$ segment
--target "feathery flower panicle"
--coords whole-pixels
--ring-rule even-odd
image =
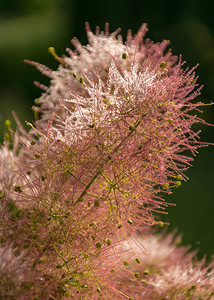
[[[29,276],[29,282],[32,286],[26,294],[26,296],[37,294],[45,299],[51,296],[59,298],[65,295],[76,297],[76,292],[81,299],[87,299],[92,293],[106,295],[110,294],[114,295],[120,293],[115,289],[116,281],[112,280],[112,270],[117,270],[117,276],[130,276],[130,272],[125,271],[123,265],[118,268],[119,263],[114,262],[119,255],[118,242],[126,238],[124,228],[132,225],[132,220],[123,227],[119,222],[119,217],[113,214],[114,207],[109,208],[110,200],[102,198],[103,202],[98,198],[88,193],[88,186],[82,183],[88,179],[84,176],[91,177],[90,163],[83,166],[78,162],[81,157],[80,153],[75,153],[75,147],[70,148],[60,140],[52,140],[51,135],[51,127],[48,137],[34,129],[29,135],[30,142],[25,143],[26,152],[24,158],[18,164],[20,173],[24,178],[28,178],[20,188],[16,202],[17,208],[22,208],[21,215],[12,215],[7,225],[11,232],[9,239],[14,242],[20,251],[25,251],[25,257],[30,257],[33,276]],[[40,136],[35,140],[35,133]],[[135,277],[132,271],[131,276]]]
[[[187,149],[194,157],[197,148],[207,144],[199,142],[199,132],[193,132],[190,127],[197,122],[206,123],[195,115],[189,113],[193,110],[197,110],[201,103],[190,103],[200,92],[194,70],[184,69],[182,60],[175,58],[167,48],[168,40],[155,44],[144,37],[148,29],[144,23],[135,36],[129,31],[124,45],[118,30],[110,35],[107,23],[104,33],[97,28],[96,35],[92,33],[87,23],[86,28],[89,44],[83,47],[77,39],[72,40],[76,50],[67,49],[69,56],[58,57],[53,48],[48,49],[60,64],[57,70],[53,71],[40,64],[31,61],[41,72],[52,79],[49,88],[37,83],[45,92],[37,101],[40,106],[34,107],[42,116],[34,125],[27,123],[31,128],[29,134],[22,131],[14,137],[22,150],[14,152],[4,145],[1,150],[7,161],[1,159],[0,163],[4,171],[0,173],[1,203],[1,246],[13,245],[23,262],[29,266],[28,278],[22,282],[18,291],[21,299],[96,299],[143,299],[157,299],[157,297],[170,297],[175,286],[177,299],[183,299],[183,295],[197,296],[210,295],[212,275],[208,275],[203,260],[197,268],[192,261],[193,254],[187,256],[185,248],[177,248],[172,242],[171,236],[163,238],[149,236],[143,242],[139,237],[152,225],[161,224],[154,215],[163,211],[167,205],[162,198],[165,193],[171,193],[171,189],[181,185],[181,181],[187,179],[184,173],[193,158],[182,154]],[[173,268],[177,271],[171,284],[167,276],[172,273]],[[152,272],[145,280],[147,267]],[[191,282],[191,286],[184,285],[187,281]],[[180,279],[182,271],[186,274]],[[145,256],[145,251],[151,252]]]
[[[197,122],[204,122],[197,117],[189,114],[191,110],[196,109],[201,103],[193,104],[189,102],[201,93],[197,85],[194,70],[183,70],[183,64],[180,59],[176,65],[175,59],[169,52],[165,52],[166,42],[158,44],[143,40],[146,29],[144,24],[134,38],[129,33],[125,53],[121,39],[116,39],[115,34],[109,35],[107,29],[105,34],[93,35],[87,26],[90,45],[83,48],[75,39],[75,43],[78,53],[69,58],[55,56],[61,63],[58,70],[51,73],[52,78],[51,85],[45,94],[40,98],[42,117],[37,123],[39,128],[46,124],[47,115],[54,111],[57,115],[54,119],[51,130],[51,141],[58,140],[68,147],[67,153],[70,153],[73,179],[77,180],[78,187],[73,194],[73,202],[75,206],[83,201],[84,203],[98,201],[104,217],[120,227],[124,226],[129,233],[156,223],[150,211],[161,211],[166,204],[161,201],[160,193],[169,193],[172,187],[180,187],[182,179],[187,179],[184,173],[192,158],[180,154],[185,150],[189,150],[195,156],[197,146],[204,145],[198,141],[198,133],[191,131],[191,126]],[[54,96],[55,103],[52,107],[46,106],[53,104],[52,97],[58,88],[58,82],[65,87],[61,100]],[[103,61],[103,53],[99,57],[100,52],[104,52],[107,60]],[[91,60],[95,52],[97,59]],[[110,44],[108,51],[104,48]],[[69,86],[69,92],[65,86]]]
[[[92,293],[95,299],[106,294],[117,295],[116,282],[111,280],[112,270],[118,269],[117,275],[122,273],[115,262],[116,241],[112,239],[112,222],[103,220],[102,209],[99,209],[99,202],[75,204],[76,196],[81,188],[79,180],[72,173],[73,163],[71,159],[73,154],[68,149],[67,145],[57,140],[53,141],[47,136],[41,135],[36,138],[35,133],[39,135],[37,129],[31,132],[26,140],[20,137],[22,147],[21,151],[22,155],[13,157],[12,164],[9,160],[1,162],[7,163],[6,171],[10,171],[9,166],[11,165],[21,179],[21,184],[17,186],[17,181],[11,183],[11,194],[7,197],[2,194],[1,199],[1,212],[2,216],[1,223],[1,243],[5,246],[9,242],[14,244],[17,252],[22,254],[23,265],[28,264],[28,276],[20,284],[16,283],[10,293],[11,297],[16,294],[19,299],[28,299],[35,296],[44,299],[70,297],[81,299],[88,299]],[[13,152],[7,148],[3,148],[9,158]],[[7,287],[4,294],[7,295]]]
[[[214,278],[213,273],[213,262],[207,265],[205,259],[199,262],[195,256],[197,252],[195,251],[189,251],[190,247],[184,246],[180,246],[181,240],[181,236],[176,236],[173,234],[155,234],[150,232],[143,237],[137,237],[138,241],[142,239],[145,250],[141,251],[132,240],[129,240],[138,259],[142,263],[137,266],[135,262],[135,258],[130,251],[124,252],[124,257],[130,261],[129,269],[134,272],[138,271],[141,276],[141,281],[133,279],[128,281],[124,280],[118,284],[118,289],[126,293],[132,292],[132,294],[135,300],[146,299],[177,299],[213,299],[214,295],[214,287],[213,282]],[[129,246],[126,241],[127,250]]]
[[[73,90],[81,95],[83,91],[81,85],[75,80],[77,77],[81,80],[93,70],[104,80],[106,79],[109,68],[113,57],[118,63],[126,66],[126,62],[123,58],[127,51],[128,50],[129,55],[135,58],[140,63],[148,57],[152,55],[150,60],[150,64],[155,67],[159,66],[162,61],[171,65],[172,65],[176,62],[177,58],[171,54],[171,51],[165,51],[170,42],[165,40],[160,43],[155,44],[148,39],[144,40],[143,39],[148,30],[146,24],[142,25],[137,34],[133,38],[131,30],[128,31],[126,45],[124,45],[121,34],[119,36],[120,28],[110,34],[109,31],[109,26],[106,22],[105,32],[101,32],[98,26],[96,30],[96,34],[93,34],[88,23],[86,23],[86,30],[89,43],[87,46],[82,46],[80,42],[75,38],[72,39],[72,43],[77,50],[66,49],[69,55],[69,56],[58,57],[53,48],[49,48],[50,52],[61,63],[56,71],[51,70],[45,66],[38,63],[26,60],[26,62],[34,65],[45,75],[51,79],[51,84],[48,88],[36,82],[34,83],[46,91],[36,102],[41,107],[35,106],[33,108],[41,113],[41,119],[37,121],[37,126],[45,127],[53,112],[60,116],[61,119],[66,120],[66,111],[61,104],[60,99],[65,99],[69,98],[70,94]],[[69,108],[73,109],[72,103]],[[163,68],[164,72],[168,70]]]

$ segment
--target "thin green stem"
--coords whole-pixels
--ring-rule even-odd
[[[111,155],[112,155],[118,151],[118,150],[125,141],[135,132],[137,127],[138,127],[141,122],[141,120],[139,121],[137,121],[128,134],[120,143],[121,144],[117,145],[110,155],[109,155],[100,167],[99,169],[89,182],[85,187],[83,191],[76,201],[73,205],[75,207],[78,203],[83,201],[83,197],[87,194],[87,192],[93,183],[102,172],[104,168],[104,167],[111,159]]]

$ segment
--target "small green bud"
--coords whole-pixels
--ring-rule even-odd
[[[54,47],[50,47],[49,46],[48,51],[54,58],[55,59],[60,63],[60,64],[65,65],[65,64],[62,58],[61,58],[56,54],[55,49]]]
[[[32,237],[32,239],[36,240],[38,236],[37,234],[33,234]]]
[[[64,295],[64,296],[68,298],[69,297],[72,295],[66,292]]]
[[[11,121],[9,120],[5,120],[5,128],[6,126],[8,130],[11,129]]]
[[[56,265],[57,270],[58,269],[61,269],[63,267],[60,265]]]
[[[105,68],[105,72],[108,73],[109,72],[109,68]]]
[[[40,154],[36,153],[35,156],[36,158],[40,158]]]
[[[124,261],[124,266],[129,266],[129,262],[128,261]]]
[[[139,264],[140,264],[140,261],[137,257],[136,259],[136,263]]]
[[[164,223],[162,222],[158,222],[158,226],[161,228],[164,227]]]
[[[117,270],[113,269],[109,271],[112,273],[115,273],[116,271]]]
[[[118,229],[122,228],[122,224],[118,224]]]
[[[128,300],[136,300],[132,297],[129,297]]]
[[[25,242],[27,243],[24,243],[23,247],[25,248],[23,249],[26,249],[30,247],[30,243],[29,242]]]
[[[32,146],[36,144],[36,142],[35,141],[31,141],[31,143],[30,143]]]
[[[97,292],[100,293],[101,292],[100,288],[97,288]]]
[[[87,259],[89,258],[89,254],[85,253],[87,254],[84,254],[84,258]]]
[[[94,202],[94,206],[97,207],[101,206],[100,205],[100,201],[99,200],[95,200]]]
[[[10,134],[9,133],[5,133],[4,136],[6,141],[9,142],[10,140]]]
[[[111,240],[108,239],[106,242],[109,247],[111,244]]]
[[[42,175],[41,178],[42,181],[45,181],[46,177]]]
[[[97,244],[96,242],[96,246],[98,250],[101,250],[102,245],[100,245],[102,244],[98,242]]]
[[[160,68],[164,68],[166,66],[166,62],[164,61],[160,63]]]
[[[176,180],[180,181],[181,179],[182,181],[182,176],[181,175],[177,175],[176,178]]]
[[[143,275],[147,275],[151,272],[150,271],[146,269],[146,271],[145,269],[143,273],[145,274]]]
[[[10,203],[8,203],[8,211],[11,212],[15,210],[16,210],[16,206],[14,204]]]
[[[33,127],[34,126],[30,123],[26,121],[27,126],[31,127],[32,129]]]
[[[31,175],[31,171],[27,171],[27,175]]]
[[[55,48],[53,47],[49,47],[48,50],[48,52],[54,56],[56,55],[55,50]]]
[[[148,165],[148,163],[146,163],[141,166],[144,168],[146,168]]]
[[[84,81],[83,78],[83,76],[82,78],[81,76],[79,80],[82,85]]]
[[[182,239],[180,238],[176,240],[176,245],[181,245],[182,243]]]
[[[34,247],[37,248],[39,248],[39,243],[34,243]]]
[[[127,58],[127,54],[125,53],[123,53],[122,56],[123,59],[126,59]]]
[[[131,220],[126,221],[131,225],[133,224],[133,221]]]
[[[140,274],[137,272],[133,275],[135,275],[135,277],[139,279],[140,278]]]
[[[77,78],[77,74],[75,73],[73,73],[73,77],[76,78]]]
[[[15,186],[14,189],[15,192],[17,192],[21,193],[22,192],[22,188],[19,186]]]
[[[164,189],[167,189],[169,187],[169,183],[164,183],[163,186]]]
[[[40,98],[36,98],[35,100],[34,98],[34,103],[37,105],[41,104],[40,103]]]
[[[141,150],[142,149],[142,145],[141,144],[138,148],[138,150]]]
[[[175,183],[176,187],[180,187],[181,185],[181,181],[176,181]]]
[[[97,225],[95,223],[93,226],[94,231],[95,230],[97,229]]]

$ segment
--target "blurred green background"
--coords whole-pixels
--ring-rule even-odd
[[[170,39],[173,53],[177,55],[182,54],[183,59],[187,61],[187,66],[193,67],[199,61],[200,67],[196,70],[200,77],[199,83],[205,85],[200,96],[201,101],[208,103],[214,100],[214,24],[213,1],[185,0],[176,1],[172,0],[163,1],[155,0],[146,1],[142,0],[131,1],[127,0],[120,1],[116,0],[30,0],[0,0],[0,128],[0,140],[3,141],[4,125],[5,119],[12,119],[11,111],[15,110],[21,122],[34,120],[31,110],[34,99],[40,97],[41,91],[32,84],[34,80],[47,84],[48,80],[32,67],[23,63],[23,59],[29,59],[43,63],[52,68],[57,68],[57,63],[48,53],[47,48],[53,45],[59,55],[64,54],[66,47],[70,47],[70,39],[75,35],[83,44],[87,43],[84,27],[84,22],[89,21],[93,30],[97,24],[103,29],[105,22],[109,21],[111,31],[122,26],[124,38],[129,27],[135,32],[143,22],[149,23],[149,33],[146,35],[156,42],[165,39]],[[176,207],[170,207],[166,210],[170,213],[165,219],[170,222],[169,230],[177,228],[179,232],[184,234],[183,240],[184,244],[192,244],[193,248],[200,248],[199,257],[208,254],[209,259],[214,252],[214,198],[213,194],[214,178],[214,166],[213,162],[214,149],[211,147],[199,149],[199,153],[194,162],[194,167],[189,169],[187,173],[190,179],[165,200],[176,203]],[[214,142],[214,131],[212,127],[203,126],[201,137],[202,141]],[[214,123],[214,110],[212,105],[204,108],[203,118],[210,123]]]

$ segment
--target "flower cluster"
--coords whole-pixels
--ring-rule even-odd
[[[119,283],[119,287],[124,293],[128,293],[132,292],[134,299],[155,299],[213,299],[214,293],[214,287],[213,283],[214,277],[213,270],[211,271],[213,265],[213,261],[210,265],[206,265],[205,259],[199,262],[195,257],[196,252],[190,251],[190,247],[185,247],[180,245],[182,240],[180,235],[170,234],[153,234],[151,232],[144,237],[138,236],[138,239],[143,241],[144,251],[140,250],[131,240],[129,240],[136,254],[141,261],[140,268],[136,268],[135,258],[131,256],[129,252],[125,253],[126,257],[130,262],[129,268],[133,271],[138,270],[141,277],[141,281],[133,280],[125,280]]]
[[[57,70],[53,71],[38,63],[30,62],[51,79],[50,87],[35,83],[45,91],[37,102],[39,106],[33,107],[36,118],[35,124],[27,123],[30,127],[29,133],[25,132],[17,120],[19,129],[15,135],[7,135],[4,144],[1,148],[0,164],[0,201],[1,225],[0,229],[1,247],[0,254],[1,296],[13,299],[150,299],[164,298],[185,299],[186,296],[204,299],[212,296],[213,273],[206,268],[204,262],[197,263],[193,262],[193,254],[187,255],[185,248],[176,248],[172,236],[162,237],[152,235],[146,231],[153,225],[164,225],[156,214],[163,213],[167,204],[163,198],[164,194],[171,193],[171,189],[181,186],[181,181],[188,179],[184,173],[193,157],[184,155],[182,151],[187,150],[194,156],[198,147],[206,144],[199,141],[199,132],[192,131],[191,126],[198,122],[205,122],[189,112],[197,109],[202,104],[190,102],[201,93],[194,70],[184,69],[182,61],[174,56],[167,50],[168,42],[164,41],[156,44],[145,38],[147,27],[144,23],[135,37],[129,30],[125,46],[118,30],[110,35],[107,23],[104,33],[97,28],[96,35],[92,33],[88,24],[85,25],[90,45],[82,46],[76,38],[72,40],[76,50],[67,49],[69,56],[58,57],[53,48],[48,49],[60,64]],[[5,267],[8,256],[12,262]],[[11,133],[9,121],[6,122]]]

